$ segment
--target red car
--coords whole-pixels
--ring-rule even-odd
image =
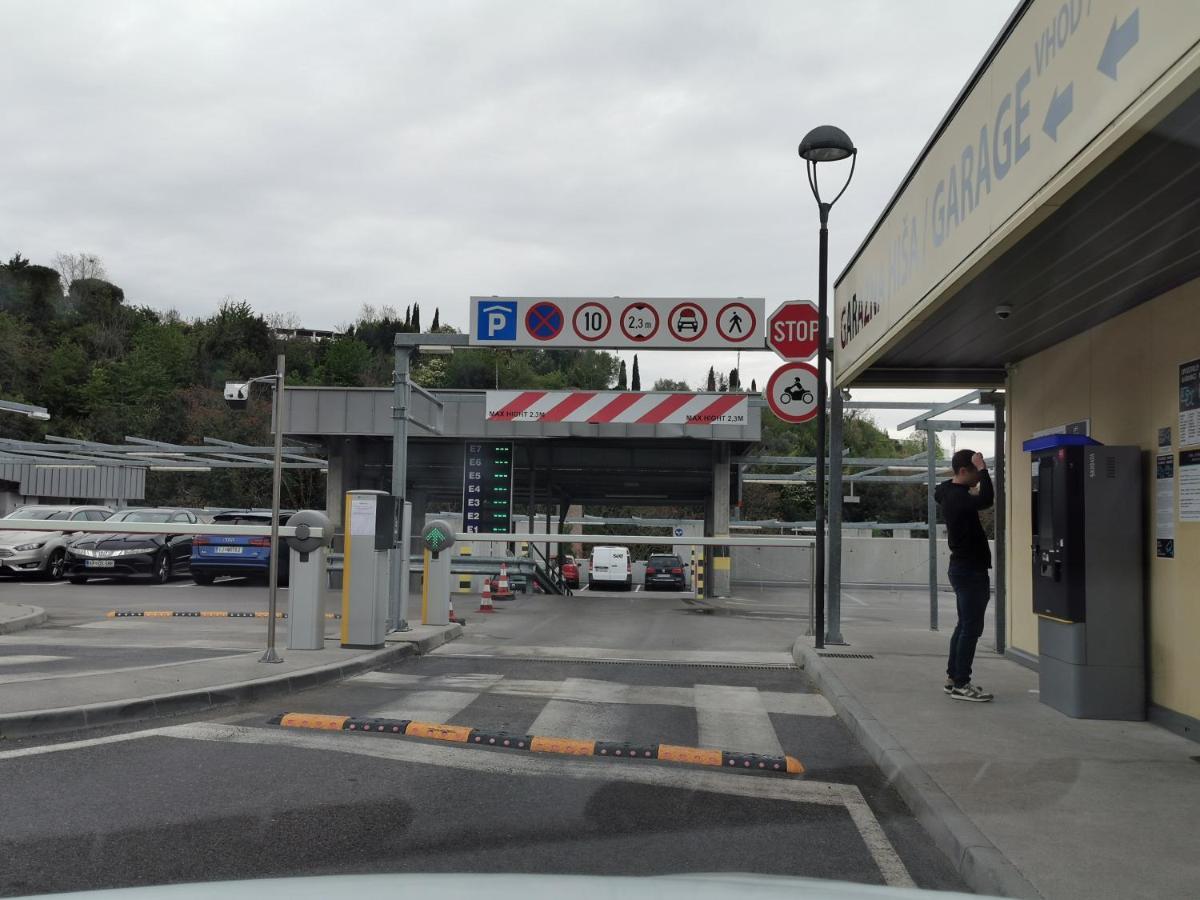
[[[574,589],[578,589],[580,585],[579,569],[574,557],[566,554],[563,559],[561,570],[563,579],[569,588]]]

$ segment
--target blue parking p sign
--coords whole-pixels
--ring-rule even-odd
[[[476,341],[515,341],[517,324],[517,303],[510,301],[496,301],[481,301],[477,307],[477,317],[475,325]]]

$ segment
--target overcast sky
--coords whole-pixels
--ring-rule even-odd
[[[0,249],[47,265],[58,250],[98,253],[131,303],[205,316],[227,295],[248,299],[262,313],[295,313],[305,326],[334,328],[352,321],[363,304],[420,305],[465,330],[469,295],[762,296],[770,309],[785,299],[816,297],[816,212],[795,147],[809,127],[827,122],[843,126],[861,150],[854,182],[831,221],[831,274],[839,273],[1014,6],[1012,0],[865,0],[754,2],[528,2],[259,2],[77,2],[0,0],[0,82],[6,87],[0,124]],[[659,352],[640,357],[644,386],[665,375],[700,384],[710,364],[729,370],[735,354]],[[763,382],[776,363],[773,354],[742,354],[743,382]]]

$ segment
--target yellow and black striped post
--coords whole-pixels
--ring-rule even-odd
[[[698,551],[693,550],[693,574],[695,589],[695,596],[697,600],[703,600],[705,596],[705,563],[704,548],[700,547]]]

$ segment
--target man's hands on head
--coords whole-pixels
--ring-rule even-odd
[[[971,462],[974,467],[977,471],[985,471],[987,467],[984,456],[981,453],[977,452],[973,454]]]

